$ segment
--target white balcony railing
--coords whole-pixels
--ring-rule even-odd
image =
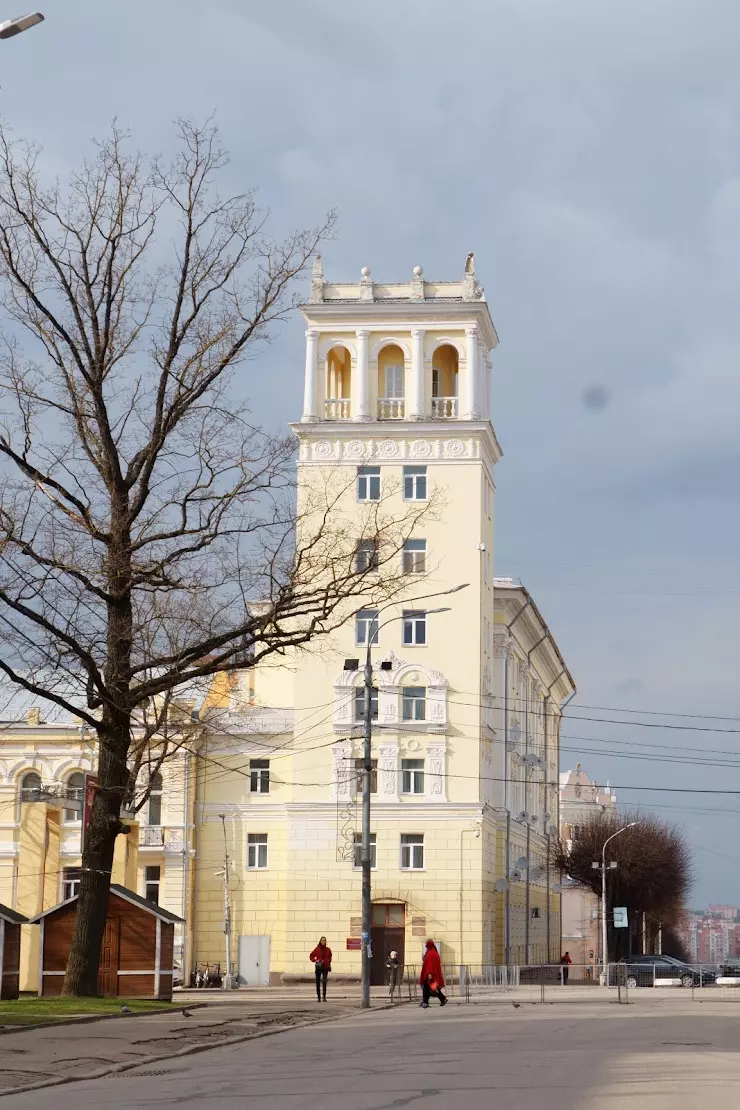
[[[404,398],[378,398],[378,417],[381,420],[396,419],[404,419]]]
[[[432,412],[433,418],[444,419],[455,418],[458,414],[458,397],[434,397],[432,400]]]
[[[345,420],[350,418],[350,400],[341,398],[332,398],[325,401],[325,418],[329,420]]]

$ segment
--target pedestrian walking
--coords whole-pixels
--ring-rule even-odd
[[[391,951],[385,965],[390,996],[391,1001],[393,1001],[395,991],[397,986],[399,989],[399,998],[400,996],[400,983],[401,969],[399,964],[397,952]]]
[[[439,999],[441,1007],[447,1004],[447,999],[441,990],[445,984],[441,964],[440,957],[433,940],[429,939],[426,943],[426,951],[423,961],[419,981],[422,988],[422,997],[421,1008],[428,1008],[430,996],[434,995]]]
[[[331,970],[332,951],[328,946],[326,937],[322,936],[317,945],[310,954],[310,960],[315,966],[315,975],[317,999],[321,1003],[323,993],[323,1002],[326,1002],[327,983],[328,975]]]
[[[568,951],[566,951],[561,958],[560,962],[561,966],[561,977],[562,985],[568,985],[569,967],[572,963],[572,961]]]

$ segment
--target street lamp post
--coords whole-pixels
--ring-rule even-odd
[[[361,1008],[370,1008],[371,912],[371,794],[372,772],[372,693],[373,685],[372,646],[381,629],[396,620],[403,619],[402,614],[391,618],[380,625],[369,621],[364,672],[364,711],[363,716],[364,734],[362,815],[362,930],[361,953]],[[446,596],[464,589],[469,583],[464,583],[445,591],[404,599],[404,604],[429,598]],[[449,611],[447,607],[428,610],[426,615]],[[378,611],[378,616],[388,608],[398,603],[394,602]]]
[[[601,902],[602,948],[602,968],[604,985],[607,986],[607,918],[606,895],[606,868],[605,855],[607,845],[617,836],[635,826],[638,822],[632,822],[617,831],[606,839],[602,847],[601,860],[601,885],[602,889]],[[594,867],[600,867],[597,862]]]
[[[39,12],[35,12],[28,15],[0,22],[0,39],[5,39],[13,37],[44,21],[44,15]]]

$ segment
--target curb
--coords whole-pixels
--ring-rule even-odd
[[[18,1025],[3,1027],[0,1020],[0,1036],[43,1029],[88,1024],[100,1021],[104,1021],[134,1017],[144,1017],[160,1015],[170,1013],[175,1014],[185,1009],[191,1010],[208,1007],[209,1002],[202,1002],[167,1008],[161,1008],[128,1014],[118,1013],[87,1015],[27,1025]]]
[[[270,1029],[225,1039],[218,1044],[201,1044],[186,1046],[172,1053],[146,1057],[136,1061],[126,1061],[84,1076],[67,1076],[41,1081],[20,1087],[0,1091],[0,1098],[56,1086],[99,1079],[109,1076],[202,1052],[217,1049],[298,1029],[325,1024],[349,1017],[360,1017],[363,1011],[339,1015],[296,1023],[286,1027]],[[368,1012],[378,1012],[399,1007],[398,1003],[393,1004],[387,1003]]]

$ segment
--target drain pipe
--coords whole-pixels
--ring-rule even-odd
[[[511,859],[511,821],[509,759],[508,745],[509,739],[509,652],[505,650],[504,681],[504,806],[506,814],[505,869],[506,888],[505,893],[505,967],[509,967],[511,963],[511,908],[510,885]],[[506,631],[509,636],[514,625],[533,602],[528,593],[526,600],[506,627]]]

